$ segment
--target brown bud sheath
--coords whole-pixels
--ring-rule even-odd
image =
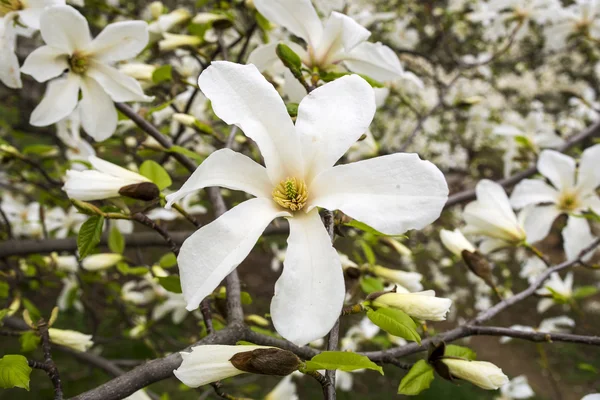
[[[493,280],[493,276],[491,270],[491,266],[484,256],[477,252],[470,252],[467,250],[463,250],[461,253],[462,257],[470,271],[483,280],[488,286],[493,287],[494,285]]]
[[[285,376],[290,374],[298,369],[301,363],[300,359],[292,352],[275,348],[269,348],[265,349],[258,349],[251,351],[237,353],[229,360],[236,369],[247,372],[257,374],[268,375]]]
[[[119,190],[119,194],[122,196],[145,201],[150,201],[155,199],[159,197],[160,193],[159,189],[154,183],[150,182],[143,182],[141,183],[128,185],[123,187]]]

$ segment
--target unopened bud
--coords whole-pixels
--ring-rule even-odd
[[[25,322],[30,328],[35,329],[36,327],[31,318],[29,311],[27,309],[23,311],[23,318]]]
[[[173,120],[174,120],[186,126],[192,127],[196,124],[196,120],[197,121],[195,117],[191,115],[182,113],[176,113],[172,116]]]
[[[158,198],[160,194],[160,190],[158,188],[154,183],[150,182],[140,182],[142,183],[133,184],[121,187],[118,193],[122,196],[145,201],[150,201]]]
[[[48,327],[51,327],[55,322],[58,316],[59,309],[58,307],[54,307],[51,313],[51,315],[48,322]]]
[[[152,17],[152,19],[158,19],[163,13],[164,9],[164,5],[159,1],[153,1],[149,6],[149,10]]]
[[[470,271],[480,278],[488,285],[493,287],[494,285],[493,281],[492,268],[488,261],[482,254],[477,251],[471,252],[467,250],[463,250],[461,254],[463,259]]]
[[[71,202],[80,213],[87,215],[103,215],[103,212],[97,207],[90,203],[79,200],[73,199],[71,199]]]
[[[159,42],[159,49],[162,51],[168,51],[173,50],[179,47],[187,46],[196,47],[202,43],[202,39],[196,36],[186,35],[173,34],[169,33],[163,33],[164,39]]]
[[[279,43],[276,48],[276,54],[287,68],[289,68],[296,76],[295,71],[299,72],[302,66],[301,58],[288,46],[282,43]]]
[[[251,351],[237,353],[229,360],[235,368],[246,372],[267,375],[286,376],[297,370],[301,364],[300,359],[293,353],[289,351],[275,348],[268,348],[266,349],[258,349]]]
[[[245,317],[245,321],[253,323],[256,325],[264,327],[268,327],[270,324],[268,320],[258,315],[254,314]]]

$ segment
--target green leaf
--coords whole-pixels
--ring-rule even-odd
[[[9,294],[10,288],[9,284],[6,282],[0,281],[0,298],[7,298]]]
[[[108,241],[108,245],[111,251],[118,254],[123,254],[125,247],[125,240],[123,236],[119,230],[116,226],[112,226],[109,236]]]
[[[172,79],[172,66],[170,65],[165,65],[158,68],[154,71],[152,75],[152,79],[153,83],[158,84],[159,84],[166,81],[171,81]]]
[[[183,147],[175,145],[172,145],[167,151],[167,152],[172,153],[178,153],[187,156],[187,157],[192,159],[199,163],[203,162],[205,158],[197,153],[193,151]]]
[[[458,357],[470,360],[476,360],[476,352],[466,347],[455,345],[447,345],[445,348],[444,356]]]
[[[104,216],[95,215],[90,217],[87,221],[84,222],[79,231],[77,239],[77,244],[80,260],[85,257],[97,246],[101,239],[102,232],[104,221]]]
[[[599,291],[598,290],[595,286],[584,286],[577,288],[573,293],[573,298],[578,299],[586,298],[595,294]]]
[[[162,190],[168,187],[173,183],[169,175],[163,167],[156,162],[152,160],[146,160],[140,167],[140,174],[144,176],[150,180],[161,190]]]
[[[143,266],[137,267],[131,267],[125,262],[119,262],[116,266],[117,270],[124,275],[133,275],[140,276],[144,275],[148,272],[148,268]]]
[[[367,357],[352,352],[332,351],[326,351],[317,355],[310,360],[306,362],[306,371],[313,371],[322,369],[331,370],[352,371],[360,369],[369,369],[378,371],[382,375],[384,374],[382,367],[374,363]]]
[[[28,299],[24,298],[23,301],[23,305],[27,311],[28,311],[33,322],[35,323],[41,318],[41,314],[38,308]]]
[[[360,281],[360,286],[364,293],[369,294],[375,292],[384,291],[384,285],[381,279],[375,277],[367,276],[361,276]]]
[[[158,277],[159,284],[168,291],[170,292],[177,293],[182,293],[182,290],[179,276],[173,275],[165,277]]]
[[[37,145],[30,145],[25,147],[22,151],[23,154],[32,154],[46,156],[57,154],[58,152],[56,147],[51,145],[35,144]]]
[[[399,386],[398,391],[399,394],[410,395],[416,395],[429,388],[431,383],[435,379],[434,369],[424,360],[420,360],[415,363],[406,375],[402,379]]]
[[[598,375],[599,371],[597,368],[590,364],[586,363],[579,363],[577,366],[579,370],[590,372]]]
[[[41,339],[34,331],[28,331],[21,334],[19,338],[21,345],[21,352],[28,352],[32,351],[36,349],[40,343]]]
[[[366,258],[367,262],[371,265],[375,265],[376,261],[376,258],[372,248],[368,243],[364,241],[360,241],[360,245]]]
[[[400,310],[388,308],[379,308],[381,309],[367,311],[367,317],[376,325],[391,335],[401,337],[407,340],[421,342],[420,336],[416,330],[417,326],[410,316]]]
[[[248,305],[252,304],[252,299],[251,295],[247,292],[243,291],[242,293],[241,291],[241,303],[244,305]]]
[[[15,387],[23,388],[29,391],[30,374],[32,370],[29,366],[26,358],[21,355],[6,355],[0,359],[0,388],[4,388],[7,389]]]
[[[173,267],[177,265],[177,259],[176,255],[172,252],[169,252],[161,257],[159,261],[159,265],[163,268],[169,268]]]

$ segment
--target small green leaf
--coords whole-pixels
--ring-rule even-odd
[[[131,267],[125,262],[119,262],[116,266],[117,270],[124,275],[131,275],[142,276],[148,273],[148,268],[143,266],[137,267]]]
[[[399,394],[410,395],[416,395],[429,388],[431,383],[435,379],[434,369],[424,360],[420,360],[415,363],[406,375],[402,379],[399,386],[398,391]]]
[[[290,47],[283,43],[279,43],[276,48],[276,53],[279,58],[288,69],[299,71],[302,67],[302,63],[301,59],[298,54],[295,53]]]
[[[381,309],[367,311],[367,317],[376,325],[391,335],[401,337],[407,340],[421,342],[420,336],[416,330],[417,326],[410,316],[400,310],[388,308],[379,308]]]
[[[476,352],[466,347],[455,345],[447,345],[445,348],[444,356],[448,356],[462,358],[470,360],[476,360]]]
[[[178,153],[187,156],[187,157],[192,159],[199,163],[203,162],[205,158],[197,153],[193,151],[183,147],[175,145],[172,145],[167,151],[170,153]]]
[[[173,267],[177,265],[177,258],[173,252],[168,252],[170,253],[165,254],[161,257],[159,261],[159,265],[163,268],[169,268]]]
[[[298,114],[298,110],[299,104],[297,103],[286,103],[286,108],[290,117],[296,117]]]
[[[97,245],[100,242],[101,238],[104,221],[104,217],[96,215],[91,217],[86,221],[84,222],[79,231],[77,239],[77,245],[80,259],[85,258]]]
[[[598,292],[598,289],[594,286],[583,286],[578,288],[574,291],[572,296],[576,299],[580,299],[588,297],[594,295]]]
[[[161,190],[162,190],[168,187],[173,183],[169,175],[166,171],[161,165],[156,162],[152,160],[146,160],[140,167],[140,174],[144,176],[150,180]]]
[[[112,226],[109,236],[108,240],[108,244],[111,251],[118,254],[123,254],[125,247],[125,240],[123,236],[119,230],[116,226]]]
[[[251,295],[247,292],[243,291],[242,293],[241,291],[241,303],[244,305],[248,305],[252,304],[252,299]]]
[[[6,355],[0,359],[0,388],[4,388],[7,389],[15,387],[23,388],[29,391],[30,374],[32,370],[29,366],[26,358],[21,355]]]
[[[49,145],[38,144],[36,145],[30,145],[25,147],[22,151],[23,154],[32,154],[46,156],[57,154],[58,154],[57,148],[55,146]]]
[[[599,371],[597,368],[590,364],[586,363],[579,363],[577,366],[579,370],[590,372],[598,375]]]
[[[306,362],[306,371],[313,371],[322,369],[331,370],[352,371],[360,369],[369,369],[378,371],[382,375],[384,374],[382,367],[371,361],[368,357],[351,352],[333,351],[326,351],[317,355],[310,360]]]
[[[29,352],[35,350],[38,346],[41,340],[39,336],[33,331],[28,331],[21,334],[19,338],[21,345],[21,352]]]
[[[9,295],[10,287],[8,283],[6,282],[0,281],[0,298],[7,298]]]
[[[360,245],[366,258],[367,262],[371,265],[375,265],[376,261],[376,258],[373,250],[371,246],[365,241],[360,241]]]
[[[159,284],[168,291],[170,292],[177,293],[182,293],[182,290],[179,276],[173,275],[165,277],[158,277]]]
[[[384,289],[384,285],[381,279],[375,277],[367,276],[361,276],[360,281],[360,286],[364,293],[368,294],[376,292],[383,291]]]
[[[171,81],[172,79],[172,66],[170,65],[165,65],[158,68],[153,72],[152,76],[152,80],[155,84],[159,84],[166,81]]]

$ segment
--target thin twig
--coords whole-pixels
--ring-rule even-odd
[[[175,243],[173,239],[168,232],[154,221],[142,213],[138,212],[131,216],[132,220],[139,222],[148,227],[154,230],[161,235],[168,244],[175,255],[179,255],[179,246]]]
[[[54,400],[63,400],[63,394],[62,387],[58,369],[52,358],[49,332],[47,323],[41,319],[37,326],[37,329],[41,338],[41,344],[44,355],[44,363],[47,368],[45,370],[54,387]]]

